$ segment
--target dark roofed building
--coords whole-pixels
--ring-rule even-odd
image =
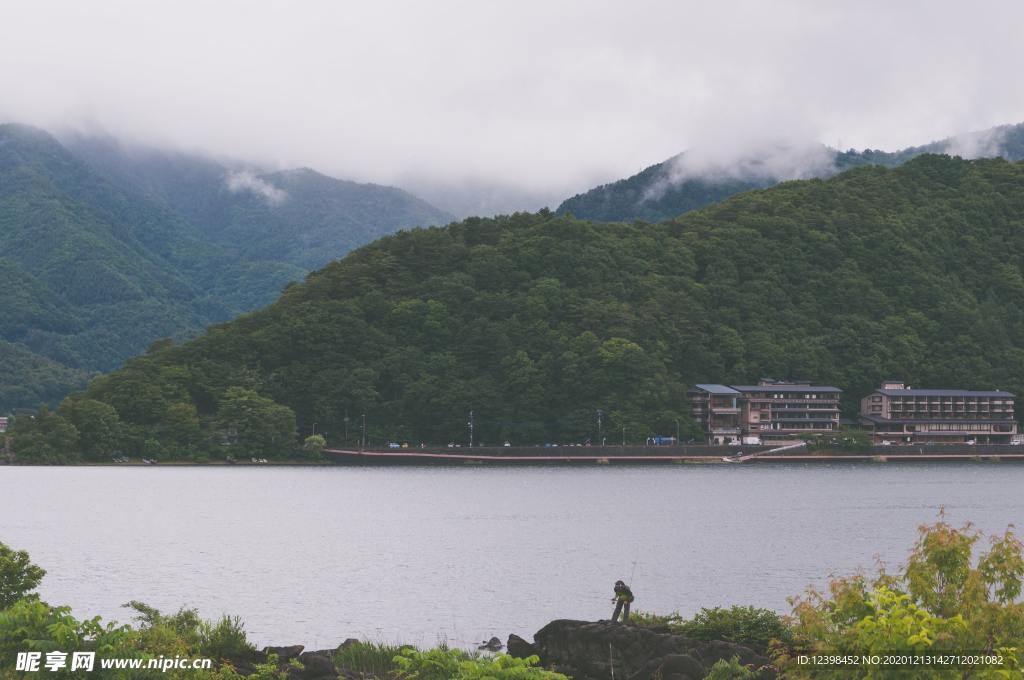
[[[832,432],[839,429],[839,404],[841,390],[831,386],[819,386],[801,381],[782,381],[763,377],[757,385],[736,385],[698,384],[688,391],[692,405],[694,418],[705,432],[708,443],[723,444],[755,437],[763,441],[792,440],[803,434]]]
[[[914,389],[898,381],[885,381],[879,388],[860,401],[860,421],[872,434],[873,443],[879,444],[887,442],[897,444],[951,443],[1008,444],[1016,442],[1018,428],[1015,418],[1015,394],[1000,390]]]
[[[708,443],[723,444],[734,440],[738,441],[741,435],[739,400],[742,394],[729,386],[717,384],[698,384],[688,390],[694,419],[704,432]]]

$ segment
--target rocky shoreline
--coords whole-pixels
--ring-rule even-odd
[[[539,657],[541,666],[564,674],[575,680],[606,680],[610,678],[625,680],[701,680],[717,661],[737,658],[741,664],[756,672],[758,678],[774,678],[778,675],[764,651],[731,642],[699,640],[672,633],[667,627],[643,626],[602,621],[595,622],[562,619],[551,622],[536,633],[532,643],[515,634],[508,636],[506,649],[509,655],[519,658]],[[306,651],[302,645],[265,648],[246,657],[231,660],[241,675],[253,674],[256,664],[266,663],[272,655],[276,655],[279,669],[286,672],[292,680],[364,680],[367,676],[334,666],[334,655],[350,646],[360,644],[359,640],[349,639],[334,649]],[[303,665],[302,670],[291,664],[294,659]],[[493,652],[496,646],[493,639],[487,647]]]

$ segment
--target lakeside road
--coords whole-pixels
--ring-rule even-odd
[[[1024,446],[964,446],[946,445],[918,446],[873,446],[869,451],[843,452],[832,449],[809,450],[798,448],[783,451],[765,446],[730,447],[695,445],[673,446],[627,446],[598,447],[572,446],[414,448],[388,449],[326,449],[323,459],[299,458],[279,458],[256,462],[249,460],[164,460],[146,463],[143,459],[128,459],[116,461],[83,461],[55,467],[79,466],[90,467],[313,467],[355,465],[398,465],[421,466],[480,465],[588,465],[735,464],[739,463],[822,462],[880,463],[891,462],[1024,462]],[[27,464],[0,460],[0,466],[54,467],[49,465]]]
[[[1024,447],[995,446],[973,447],[940,446],[922,447],[874,447],[868,452],[838,452],[834,449],[812,450],[797,446],[771,448],[767,446],[731,447],[690,445],[670,447],[497,447],[483,448],[358,450],[354,449],[327,449],[324,455],[336,464],[367,465],[541,465],[550,464],[593,465],[700,464],[730,464],[756,462],[845,462],[928,461],[932,462],[1005,461],[1024,461]]]

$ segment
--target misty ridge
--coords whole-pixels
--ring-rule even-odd
[[[783,181],[826,178],[850,168],[870,164],[892,167],[923,153],[945,154],[970,159],[1001,156],[1013,161],[1024,157],[1024,123],[962,133],[922,145],[891,151],[872,149],[843,151],[814,140],[809,133],[750,130],[745,132],[726,127],[702,133],[704,141],[631,177],[601,185],[563,201],[557,188],[533,189],[496,181],[427,177],[410,172],[402,175],[397,185],[439,210],[440,217],[432,225],[473,216],[485,217],[557,206],[558,213],[570,212],[583,219],[650,220],[666,219],[749,189],[764,188]],[[160,147],[126,143],[110,133],[55,132],[71,150],[92,165],[136,185],[140,178],[129,176],[145,165],[204,164],[214,169],[201,177],[208,187],[260,199],[269,208],[281,207],[291,197],[281,178],[290,173],[317,172],[308,168],[274,170],[248,160],[174,151]],[[613,193],[607,200],[622,202],[615,187],[629,190],[634,210],[624,207],[613,215],[593,213],[575,200],[595,193]],[[710,200],[673,199],[673,193],[706,192]],[[120,160],[110,158],[113,149]]]
[[[738,135],[725,143],[698,147],[678,155],[670,160],[666,180],[668,186],[694,179],[717,181],[736,179],[751,181],[783,181],[826,177],[849,167],[839,163],[841,151],[819,143],[810,143],[793,138],[773,137],[746,140]],[[851,148],[846,154],[883,155],[902,160],[923,153],[938,153],[970,159],[1002,156],[1011,126],[1001,126],[987,130],[970,132],[920,146],[889,153],[879,150],[864,149],[863,153]]]
[[[63,133],[58,137],[28,125],[0,124],[0,230],[4,246],[0,254],[0,356],[0,412],[51,403],[83,385],[94,373],[112,370],[159,338],[186,339],[211,326],[273,302],[288,284],[378,238],[404,228],[448,224],[453,216],[398,188],[339,180],[305,168],[271,171],[246,162],[124,143],[111,136]]]
[[[625,179],[600,186],[566,200],[558,208],[559,213],[570,213],[582,219],[614,221],[639,219],[654,222],[672,218],[686,212],[704,207],[744,191],[766,188],[784,181],[827,178],[851,168],[867,165],[894,167],[922,154],[944,154],[969,159],[1001,156],[1012,161],[1024,159],[1024,123],[960,134],[926,144],[893,151],[871,149],[843,151],[793,135],[758,137],[756,133],[728,135],[721,131],[707,141]]]

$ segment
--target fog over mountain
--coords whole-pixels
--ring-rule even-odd
[[[1024,159],[1024,123],[956,135],[926,144],[890,151],[871,149],[842,151],[802,140],[748,140],[746,145],[730,144],[698,146],[645,169],[629,177],[601,185],[567,199],[558,206],[557,212],[592,220],[615,221],[645,220],[654,221],[669,219],[749,190],[768,187],[783,181],[827,177],[852,168],[867,165],[894,167],[922,154],[943,154],[965,158],[1001,157],[1015,161]]]
[[[899,149],[958,133],[1024,120],[1024,89],[1013,87],[1019,68],[1018,27],[1024,24],[1024,5],[1008,0],[974,3],[808,2],[636,2],[485,3],[439,2],[335,3],[319,0],[298,4],[185,1],[159,4],[109,0],[87,3],[45,0],[6,8],[0,26],[0,120],[108,134],[162,148],[240,158],[269,169],[308,167],[331,176],[410,188],[452,213],[530,209],[633,173],[686,149],[683,174],[736,166],[780,145],[797,151],[766,154],[790,176],[805,176],[817,144],[843,149]]]
[[[96,371],[111,370],[161,337],[185,338],[214,323],[273,302],[288,283],[302,280],[308,272],[382,236],[403,228],[446,224],[452,217],[399,188],[339,180],[305,168],[271,172],[240,162],[123,144],[112,137],[69,135],[60,140],[35,127],[0,124],[0,345],[0,413],[57,400]]]

